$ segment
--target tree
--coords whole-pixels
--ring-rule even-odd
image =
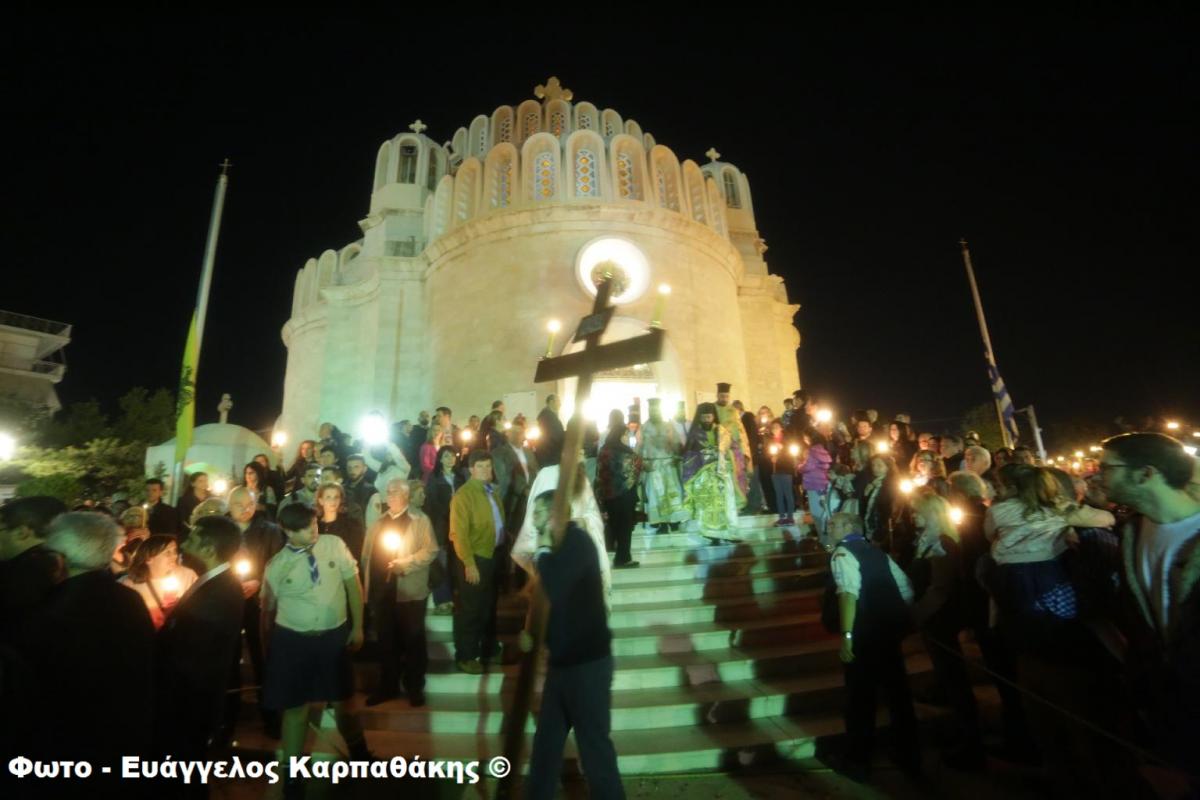
[[[112,427],[112,435],[119,440],[130,442],[140,442],[148,446],[160,444],[169,439],[173,434],[175,423],[175,399],[169,390],[160,388],[152,394],[142,387],[134,387],[118,400],[121,414]]]
[[[82,447],[69,446],[64,448],[24,448],[15,463],[29,478],[73,480],[78,483],[84,493],[99,497],[121,491],[133,494],[139,494],[143,487],[145,448],[142,442],[123,442],[114,438],[92,439]]]
[[[59,418],[50,421],[40,442],[44,447],[57,448],[83,444],[89,441],[109,435],[109,423],[100,406],[99,402],[94,399],[73,403],[64,409]]]

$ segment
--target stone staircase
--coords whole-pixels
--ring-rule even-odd
[[[842,674],[838,657],[839,640],[824,631],[818,619],[828,557],[800,527],[773,528],[774,517],[746,517],[721,540],[688,533],[635,532],[633,550],[641,568],[614,571],[612,627],[615,668],[612,703],[612,735],[623,775],[723,770],[813,758],[818,738],[841,733]],[[516,682],[516,665],[496,666],[480,677],[457,672],[453,664],[452,616],[429,616],[428,706],[414,710],[403,697],[360,712],[370,747],[380,757],[404,756],[448,760],[486,760],[502,754],[501,726]],[[516,657],[516,636],[526,615],[519,598],[503,598],[498,613],[498,626],[509,660]],[[278,744],[265,738],[249,713],[237,736],[239,750],[263,756]],[[365,657],[357,665],[360,689],[374,687],[378,668]],[[929,671],[927,656],[914,651],[908,655],[909,674],[920,675]],[[316,741],[318,754],[339,741],[333,729]],[[568,741],[566,772],[578,771],[573,743]],[[526,759],[537,719],[533,715],[528,724]],[[333,728],[331,713],[326,714],[321,727]]]

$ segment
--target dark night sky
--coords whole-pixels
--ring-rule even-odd
[[[977,330],[956,241],[970,239],[1000,367],[1018,404],[1036,403],[1043,424],[1076,416],[1176,414],[1200,421],[1196,299],[1197,74],[1191,28],[1181,19],[999,19],[950,23],[916,14],[877,20],[754,20],[754,27],[643,18],[623,34],[609,26],[551,30],[477,17],[466,35],[453,22],[415,19],[282,20],[277,16],[215,20],[14,19],[2,35],[7,155],[1,308],[75,324],[61,398],[112,401],[131,385],[174,386],[198,276],[217,164],[227,155],[234,162],[200,372],[199,422],[212,420],[221,391],[235,397],[234,422],[269,427],[280,406],[285,353],[279,332],[290,311],[293,277],[306,258],[356,239],[367,208],[377,146],[420,116],[438,142],[501,103],[518,104],[552,73],[583,99],[633,118],[681,157],[699,160],[711,145],[748,174],[770,268],[786,278],[804,340],[800,361],[805,384],[844,409],[869,405],[923,419],[949,418],[989,398]]]

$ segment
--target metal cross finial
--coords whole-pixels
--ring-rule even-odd
[[[223,162],[220,164],[221,170],[221,175],[227,175],[229,169],[233,166],[229,159],[225,158]]]
[[[545,85],[538,85],[534,91],[536,97],[544,101],[548,101],[557,99],[561,99],[570,102],[573,98],[573,92],[562,86],[558,78],[552,75]]]
[[[721,155],[715,148],[711,148],[704,154],[709,158],[712,163],[718,161]]]
[[[418,119],[408,127],[413,131],[419,135],[428,127],[419,119]]]

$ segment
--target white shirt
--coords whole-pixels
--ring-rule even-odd
[[[339,627],[347,620],[347,606],[343,581],[357,577],[358,568],[351,553],[342,539],[334,535],[319,535],[312,549],[318,571],[318,581],[313,584],[307,553],[292,551],[286,546],[275,555],[267,565],[264,578],[277,604],[275,620],[277,624],[297,632],[324,631]]]
[[[838,592],[860,596],[862,587],[861,570],[857,558],[846,547],[837,547],[831,559],[831,570]],[[905,603],[911,605],[915,596],[908,578],[897,564],[888,556],[889,569],[894,580]]]
[[[528,479],[529,473],[527,458],[524,448],[514,448],[521,467],[527,479]]]
[[[1178,586],[1170,585],[1169,577],[1171,568],[1182,548],[1200,528],[1200,512],[1190,517],[1168,524],[1156,523],[1143,516],[1137,540],[1135,556],[1138,579],[1147,596],[1160,630],[1165,632],[1170,625],[1171,598],[1177,595]]]

